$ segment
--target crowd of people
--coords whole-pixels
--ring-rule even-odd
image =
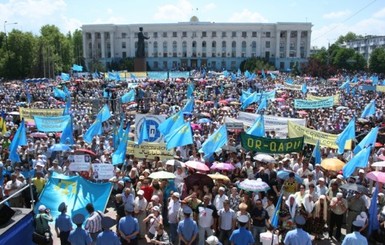
[[[339,88],[349,74],[338,74],[332,81],[306,77],[294,77],[294,84],[307,84],[316,96],[339,96],[340,107],[307,110],[299,114],[293,105],[295,99],[306,97],[301,91],[285,89],[284,85],[288,75],[282,74],[266,79],[258,76],[250,80],[242,76],[233,79],[220,76],[201,78],[198,71],[195,79],[172,79],[163,81],[144,79],[134,83],[122,82],[118,83],[102,79],[90,81],[75,78],[66,84],[56,81],[34,84],[14,81],[0,85],[1,110],[5,113],[4,117],[6,130],[0,135],[1,174],[0,201],[12,195],[29,183],[33,183],[34,193],[30,193],[28,189],[13,196],[7,202],[10,207],[31,207],[31,200],[37,200],[51,174],[55,172],[67,175],[80,175],[91,180],[93,174],[72,172],[69,168],[71,154],[77,149],[87,149],[93,152],[92,163],[111,163],[111,156],[115,149],[112,136],[113,127],[121,121],[131,127],[131,138],[135,131],[135,113],[171,116],[181,108],[187,99],[188,84],[193,83],[195,104],[193,113],[185,114],[185,120],[194,124],[194,144],[175,148],[172,164],[167,164],[158,157],[151,159],[139,159],[134,155],[127,155],[124,163],[115,167],[115,176],[109,180],[113,185],[111,199],[116,211],[116,219],[112,220],[104,215],[104,210],[95,210],[91,203],[86,206],[89,218],[82,215],[68,216],[65,202],[57,208],[61,215],[54,220],[44,205],[38,207],[39,212],[36,216],[36,232],[42,235],[48,230],[50,234],[48,223],[54,221],[56,233],[63,244],[136,244],[140,241],[157,244],[259,244],[311,244],[311,240],[330,239],[347,244],[367,244],[369,237],[385,243],[381,236],[385,231],[385,199],[381,183],[377,211],[380,227],[375,233],[367,234],[369,223],[369,208],[372,196],[372,183],[364,176],[372,170],[371,163],[382,160],[385,155],[383,136],[381,129],[367,166],[356,170],[350,178],[344,178],[341,169],[333,171],[323,168],[319,163],[315,164],[312,152],[314,146],[306,144],[301,152],[274,156],[275,162],[256,161],[258,152],[249,152],[240,147],[240,130],[229,130],[227,147],[216,153],[210,162],[198,151],[212,132],[225,122],[225,117],[236,118],[241,109],[240,97],[243,91],[269,91],[277,88],[277,100],[272,99],[262,113],[266,115],[306,119],[306,127],[320,131],[337,134],[345,128],[352,117],[358,118],[365,105],[374,99],[376,103],[376,111],[374,115],[356,122],[357,142],[375,126],[383,127],[385,120],[382,109],[385,102],[383,93],[361,90],[359,86],[366,83],[367,74],[357,74],[358,80],[354,92]],[[66,102],[53,97],[52,88],[67,85],[72,97],[71,114],[73,118],[76,144],[71,146],[72,151],[54,152],[49,150],[61,137],[56,133],[34,136],[37,129],[32,125],[28,125],[28,145],[18,147],[21,162],[11,163],[8,149],[21,119],[16,115],[19,107],[46,109],[62,108]],[[199,174],[207,174],[185,166],[185,161],[199,161],[209,166],[221,162],[232,164],[235,170],[210,170],[211,174],[218,172],[229,178],[220,180],[187,182],[186,177]],[[112,118],[103,123],[103,133],[95,137],[90,145],[84,142],[83,135],[92,123],[97,110],[106,102],[113,113]],[[262,181],[269,185],[269,190],[257,192],[240,189],[238,184],[247,179]],[[333,158],[346,162],[351,158],[350,150],[341,155],[334,149],[322,147],[322,159]],[[175,179],[151,179],[148,175],[159,171],[167,171],[175,174]],[[122,104],[119,98],[131,89],[136,89],[135,102]],[[363,186],[367,191],[345,189],[340,187],[349,183]],[[246,108],[247,112],[255,112],[258,106],[258,102]],[[281,169],[290,173],[283,178],[276,175]],[[265,137],[276,138],[276,132],[268,131]],[[203,124],[198,121],[202,118],[209,118]],[[278,218],[278,226],[274,224],[273,218]],[[342,228],[346,228],[346,234],[342,235]],[[77,226],[74,230],[71,221]]]

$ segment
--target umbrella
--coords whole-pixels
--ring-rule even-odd
[[[344,162],[336,158],[328,158],[321,161],[321,167],[327,170],[335,171],[339,171],[342,170],[342,169],[345,164]]]
[[[373,171],[371,172],[367,174],[366,173],[366,178],[370,179],[377,182],[385,183],[385,173],[383,172],[377,171]]]
[[[165,171],[159,171],[157,172],[151,173],[149,176],[149,178],[156,179],[175,179],[176,176],[172,173]]]
[[[219,109],[222,111],[229,111],[232,109],[230,107],[226,106],[222,107]]]
[[[344,184],[339,187],[346,190],[349,190],[357,192],[367,194],[367,188],[362,185],[358,185],[354,183],[347,183],[349,184]]]
[[[227,105],[229,102],[226,100],[221,100],[220,99],[219,104]]]
[[[277,172],[277,177],[281,179],[285,180],[289,178],[289,174],[292,172],[285,170],[281,170]],[[300,183],[302,183],[302,181],[303,181],[301,177],[296,174],[295,175],[295,180]]]
[[[207,118],[202,118],[198,120],[198,123],[202,123],[200,124],[207,123],[211,123],[211,120]]]
[[[302,111],[298,111],[296,112],[300,115],[307,115],[309,114],[305,111],[301,110]]]
[[[345,109],[348,109],[348,107],[343,106],[339,106],[335,109],[338,111]]]
[[[230,181],[229,177],[228,177],[225,175],[218,173],[214,173],[216,174],[210,174],[206,175],[208,176],[214,180],[222,180],[228,182]]]
[[[375,147],[382,147],[384,145],[382,143],[378,142],[376,142],[375,145]]]
[[[385,161],[379,161],[374,163],[370,166],[375,167],[385,167]]]
[[[189,161],[185,162],[185,165],[190,168],[200,171],[209,171],[209,167],[203,163],[202,162],[194,161]]]
[[[202,128],[200,124],[197,124],[191,123],[191,128],[194,130],[201,130]]]
[[[204,185],[208,186],[210,190],[214,185],[213,179],[209,177],[210,176],[203,174],[195,173],[191,175],[190,175],[185,178],[185,184],[187,188],[187,189],[191,189],[194,185],[198,185],[202,189]]]
[[[88,149],[80,148],[82,149],[79,149],[75,150],[75,153],[85,153],[91,155],[95,157],[97,156],[96,153],[95,153],[92,151]]]
[[[283,98],[278,98],[276,99],[275,100],[275,101],[280,102],[284,102],[286,100]]]
[[[195,100],[195,104],[202,104],[204,102],[200,100]]]
[[[259,154],[255,156],[254,159],[254,160],[267,163],[275,163],[276,161],[271,155],[265,154]]]
[[[20,115],[20,113],[15,111],[8,113],[10,115]]]
[[[185,167],[185,164],[183,162],[173,159],[168,160],[166,161],[166,165],[168,165],[176,167],[181,166],[181,167]]]
[[[60,144],[55,144],[49,148],[52,151],[66,151],[70,150],[70,147],[68,145],[59,143]]]
[[[241,105],[241,103],[237,101],[234,101],[230,102],[230,105]]]
[[[34,132],[36,133],[32,133],[29,135],[35,138],[47,138],[47,134],[46,133],[38,132]]]
[[[238,184],[238,188],[242,189],[246,191],[257,192],[261,192],[266,191],[270,189],[269,185],[261,180],[262,179],[252,180],[246,179]]]
[[[212,101],[207,101],[203,103],[206,105],[213,105],[215,103]]]
[[[214,163],[211,167],[210,169],[223,170],[230,171],[235,169],[235,167],[230,163]]]

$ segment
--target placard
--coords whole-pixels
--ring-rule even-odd
[[[68,157],[70,161],[69,170],[72,171],[80,172],[83,171],[88,171],[90,170],[91,158],[89,155],[71,155]]]
[[[111,164],[106,164],[100,163],[102,164],[92,164],[93,178],[93,179],[98,180],[108,180],[114,176],[114,166]]]

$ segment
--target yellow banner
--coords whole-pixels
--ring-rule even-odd
[[[310,100],[322,100],[330,98],[328,97],[333,97],[334,105],[338,105],[340,104],[339,95],[340,94],[338,94],[331,96],[321,97],[323,96],[316,96],[309,94],[307,94],[307,99]]]
[[[42,116],[49,117],[58,116],[62,116],[63,114],[64,109],[44,109],[26,108],[21,107],[19,108],[20,118],[24,118],[24,120],[28,122],[32,122],[34,121],[33,116]]]
[[[134,141],[128,141],[126,154],[129,155],[134,155],[135,157],[140,159],[143,158],[154,160],[157,155],[162,161],[166,160],[173,159],[174,155],[175,154],[173,150],[167,151],[166,148],[166,144],[164,143],[155,143],[143,142],[140,146],[136,145]]]
[[[385,92],[385,86],[381,86],[377,85],[376,87],[376,91],[381,92]]]
[[[335,142],[338,136],[339,135],[331,134],[311,129],[305,127],[292,122],[288,121],[288,137],[291,138],[295,138],[304,136],[304,143],[313,145],[317,145],[316,144],[319,139],[321,146],[335,149],[339,149],[336,143]],[[346,142],[345,147],[346,150],[350,150],[352,144],[351,140],[350,140]]]

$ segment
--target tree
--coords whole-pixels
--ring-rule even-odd
[[[372,72],[379,73],[385,73],[385,48],[375,48],[377,49],[373,50],[369,59],[369,67]]]
[[[258,72],[258,71],[263,69],[266,70],[275,70],[275,69],[274,65],[270,64],[267,60],[260,58],[252,57],[254,58],[249,58],[241,62],[240,67],[241,71],[243,72],[247,70],[251,72]]]
[[[355,52],[355,51],[356,50],[352,49],[341,48],[336,51],[334,58],[333,56],[333,64],[339,69],[345,69],[349,71],[358,70],[364,70],[366,67],[366,61],[364,57],[360,54]]]
[[[352,41],[362,38],[364,37],[360,35],[358,35],[352,32],[348,32],[345,36],[343,35],[339,36],[339,37],[336,42],[336,44],[341,44]]]

